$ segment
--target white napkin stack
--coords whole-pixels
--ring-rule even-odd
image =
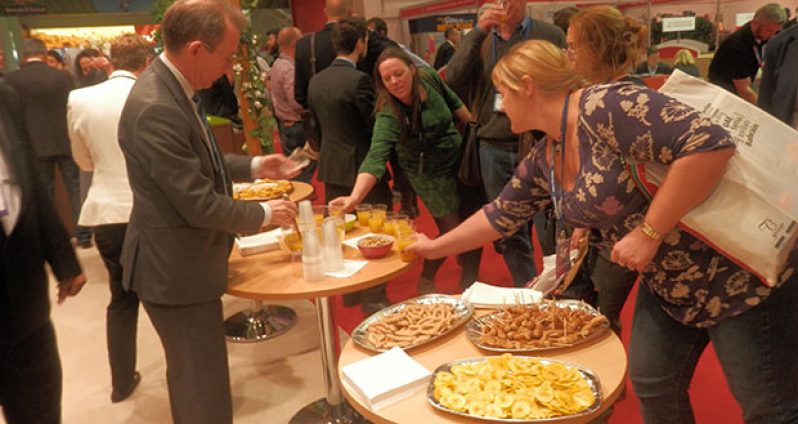
[[[410,357],[400,347],[394,347],[388,351],[347,365],[342,368],[344,382],[350,386],[372,410],[377,410],[408,397],[417,391],[425,387],[432,373]]]
[[[280,249],[279,240],[281,233],[280,227],[273,230],[244,237],[237,237],[235,240],[235,245],[237,249],[242,256],[246,256],[273,250]]]
[[[543,293],[537,290],[525,288],[510,288],[494,286],[479,282],[475,282],[467,289],[462,293],[462,299],[476,307],[481,307],[488,308],[519,304],[531,304],[540,302],[543,297]]]
[[[326,276],[337,278],[350,278],[368,264],[368,261],[354,260],[344,260],[344,268],[338,271],[326,272]]]

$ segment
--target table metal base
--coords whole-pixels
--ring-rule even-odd
[[[346,402],[336,407],[329,404],[324,397],[307,405],[293,416],[288,424],[373,424],[363,417]]]
[[[288,307],[281,305],[263,305],[262,308],[255,310],[247,310],[234,314],[224,322],[227,341],[242,343],[251,343],[265,340],[276,337],[288,331],[295,325],[297,318],[295,311]]]

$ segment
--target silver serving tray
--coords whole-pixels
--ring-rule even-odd
[[[482,322],[488,322],[501,316],[504,311],[499,311],[479,317],[479,320],[473,319],[467,324],[466,329],[467,336],[470,341],[479,348],[493,352],[514,353],[548,351],[552,350],[569,348],[583,344],[604,336],[610,330],[609,321],[597,327],[596,330],[586,337],[578,340],[571,345],[567,346],[557,346],[530,348],[504,348],[487,345],[480,342],[481,331],[483,326]],[[558,307],[584,311],[592,315],[597,316],[601,315],[598,311],[588,304],[579,300],[565,299],[552,301],[551,303]],[[542,309],[546,308],[547,302],[540,305]]]
[[[589,369],[568,362],[538,357],[532,357],[545,364],[559,363],[576,369],[587,381],[595,397],[594,403],[589,407],[579,413],[548,418],[538,419],[529,419],[497,418],[472,415],[466,412],[455,411],[440,404],[434,397],[434,382],[438,373],[445,371],[450,371],[451,367],[456,365],[482,362],[487,361],[488,357],[481,357],[455,361],[439,366],[433,373],[427,391],[427,401],[435,408],[448,413],[465,417],[487,421],[507,423],[538,423],[555,422],[560,420],[576,418],[592,414],[600,408],[602,397],[601,386],[598,377]]]
[[[378,348],[369,341],[367,329],[373,323],[389,315],[395,314],[405,308],[408,304],[415,303],[425,304],[444,303],[448,303],[453,306],[456,319],[448,330],[436,336],[415,345],[404,347],[405,350],[417,347],[425,344],[444,336],[468,321],[473,312],[473,308],[468,303],[456,298],[450,296],[439,294],[430,294],[410,299],[405,301],[385,308],[373,314],[360,323],[354,330],[351,335],[352,340],[357,344],[366,349],[377,352],[383,352],[390,349],[384,348]]]

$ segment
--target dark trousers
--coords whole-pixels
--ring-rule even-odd
[[[39,176],[45,188],[45,190],[52,199],[54,195],[55,167],[57,165],[61,173],[64,184],[68,194],[73,221],[76,224],[80,213],[81,204],[80,187],[80,174],[78,166],[70,156],[57,156],[55,157],[40,158],[37,163]]]
[[[61,423],[62,370],[58,352],[54,329],[50,321],[48,324],[15,345],[0,345],[0,404],[7,424],[56,424]]]
[[[94,227],[97,248],[109,274],[109,286],[111,298],[106,311],[106,325],[108,356],[110,365],[113,390],[118,393],[123,393],[132,385],[136,364],[136,343],[139,300],[135,292],[125,290],[122,285],[122,267],[120,263],[120,257],[125,235],[127,224],[111,224]]]
[[[798,276],[793,275],[760,304],[737,316],[725,319],[710,328],[688,327],[676,321],[665,312],[658,297],[644,284],[639,287],[635,307],[629,351],[629,370],[634,389],[640,401],[643,420],[646,424],[689,424],[695,422],[688,391],[697,363],[708,344],[712,343],[732,394],[740,405],[746,424],[798,424],[798,332],[795,327],[798,317]]]
[[[165,352],[167,368],[167,379],[171,410],[174,424],[232,424],[232,402],[230,388],[228,359],[226,349],[221,300],[217,299],[206,303],[186,305],[158,305],[143,300],[142,303],[158,334]]]

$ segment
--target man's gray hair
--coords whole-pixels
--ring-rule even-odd
[[[240,10],[234,9],[227,0],[177,0],[165,13],[161,24],[161,28],[164,45],[167,51],[177,53],[181,51],[187,43],[198,40],[204,42],[211,48],[215,48],[221,41],[228,23],[240,31],[245,28],[247,22]]]
[[[769,3],[757,9],[754,16],[753,20],[766,21],[771,23],[784,24],[787,20],[787,16],[784,7],[776,3]]]
[[[47,49],[45,44],[42,40],[34,38],[24,39],[23,48],[23,56],[26,57],[41,56],[46,54]]]

